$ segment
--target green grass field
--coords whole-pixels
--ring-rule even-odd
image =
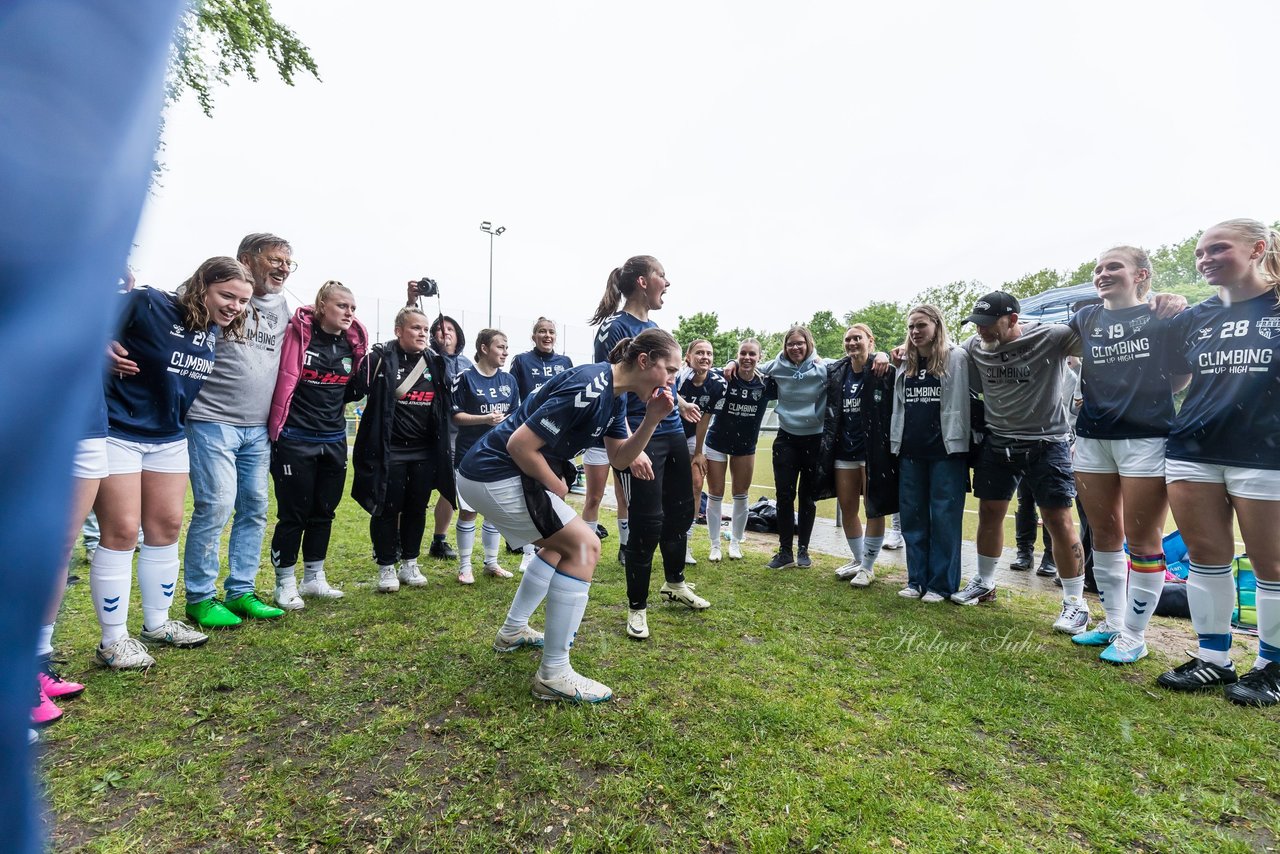
[[[1232,707],[1219,697],[1170,695],[1152,682],[1170,662],[1159,653],[1129,669],[1110,669],[1048,628],[1051,600],[1009,592],[991,607],[926,606],[898,598],[890,580],[859,592],[830,579],[838,559],[818,556],[813,570],[768,571],[763,547],[751,546],[747,561],[694,566],[689,576],[714,606],[703,613],[652,601],[650,642],[625,638],[625,584],[609,538],[574,654],[576,668],[613,686],[615,701],[587,708],[541,703],[528,694],[537,653],[495,654],[490,645],[517,583],[481,578],[469,589],[455,584],[451,567],[425,560],[429,587],[377,596],[364,513],[348,500],[341,506],[329,561],[329,578],[346,589],[346,599],[217,635],[202,649],[161,651],[151,672],[116,674],[89,665],[97,628],[84,582],[71,588],[55,640],[69,673],[89,684],[85,696],[65,702],[66,718],[46,732],[42,752],[59,851],[775,851],[1259,851],[1280,846],[1280,714]],[[270,592],[269,567],[260,576],[264,596]],[[135,593],[131,627],[141,619]]]

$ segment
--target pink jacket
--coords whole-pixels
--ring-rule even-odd
[[[312,336],[312,327],[315,310],[313,306],[303,306],[297,309],[287,326],[281,348],[280,366],[268,419],[269,438],[272,442],[277,441],[287,419],[293,396],[301,375],[304,354]],[[347,331],[347,338],[353,350],[353,376],[366,355],[369,344],[367,329],[356,319]]]

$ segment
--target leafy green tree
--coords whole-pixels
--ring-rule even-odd
[[[827,359],[835,359],[843,355],[843,339],[847,326],[833,312],[826,310],[816,311],[810,320],[805,324],[813,336],[818,354]]]
[[[1158,290],[1163,291],[1183,285],[1203,284],[1201,277],[1195,266],[1195,246],[1202,232],[1196,234],[1178,243],[1163,245],[1149,253],[1153,268],[1154,278],[1154,287]],[[1212,293],[1212,287],[1205,286]]]
[[[1064,273],[1061,282],[1062,286],[1067,286],[1092,282],[1093,275],[1093,271],[1096,266],[1096,258],[1091,258],[1086,260],[1073,270]]]
[[[924,290],[912,301],[912,305],[923,304],[933,305],[940,311],[953,341],[964,341],[973,330],[965,330],[964,323],[978,298],[990,291],[979,281],[956,281],[946,285],[930,287]]]
[[[685,351],[691,342],[702,337],[712,343],[715,364],[719,365],[736,355],[739,338],[735,336],[737,330],[720,332],[717,312],[699,312],[687,317],[679,316],[673,335]]]
[[[1034,273],[1025,275],[1011,282],[1005,282],[1000,289],[1012,294],[1020,300],[1060,286],[1062,282],[1062,278],[1057,271],[1046,268]]]
[[[873,301],[864,308],[847,313],[845,317],[845,328],[859,322],[869,326],[875,338],[877,349],[886,351],[901,343],[905,337],[906,315],[906,307],[897,303],[882,301]]]
[[[176,102],[187,89],[193,91],[205,116],[211,116],[213,108],[213,87],[227,84],[231,75],[242,72],[254,83],[258,80],[258,57],[263,51],[285,84],[293,85],[296,76],[305,72],[319,80],[318,68],[309,51],[292,30],[276,21],[267,0],[194,0],[181,20],[176,36],[171,57],[166,97],[168,102]]]

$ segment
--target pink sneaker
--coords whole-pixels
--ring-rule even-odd
[[[85,690],[85,685],[65,679],[55,670],[50,659],[45,658],[40,660],[40,670],[37,675],[40,686],[49,699],[70,698],[78,696]]]
[[[42,688],[38,690],[37,702],[31,710],[30,719],[32,728],[42,728],[55,722],[63,716],[63,712],[46,694]]]

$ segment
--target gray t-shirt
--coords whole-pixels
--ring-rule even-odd
[[[188,413],[187,420],[214,422],[244,427],[266,425],[278,373],[283,334],[289,319],[288,305],[283,294],[252,297],[245,329],[245,338],[241,340],[219,337],[216,347],[214,368]]]
[[[1075,331],[1065,324],[1045,324],[1035,321],[1020,321],[1022,335],[990,352],[982,348],[980,336],[974,335],[964,343],[973,371],[980,380],[984,399],[987,429],[991,434],[1008,439],[1070,441],[1070,430],[1065,399],[1074,377],[1066,363],[1066,356],[1078,351],[1079,339]]]

